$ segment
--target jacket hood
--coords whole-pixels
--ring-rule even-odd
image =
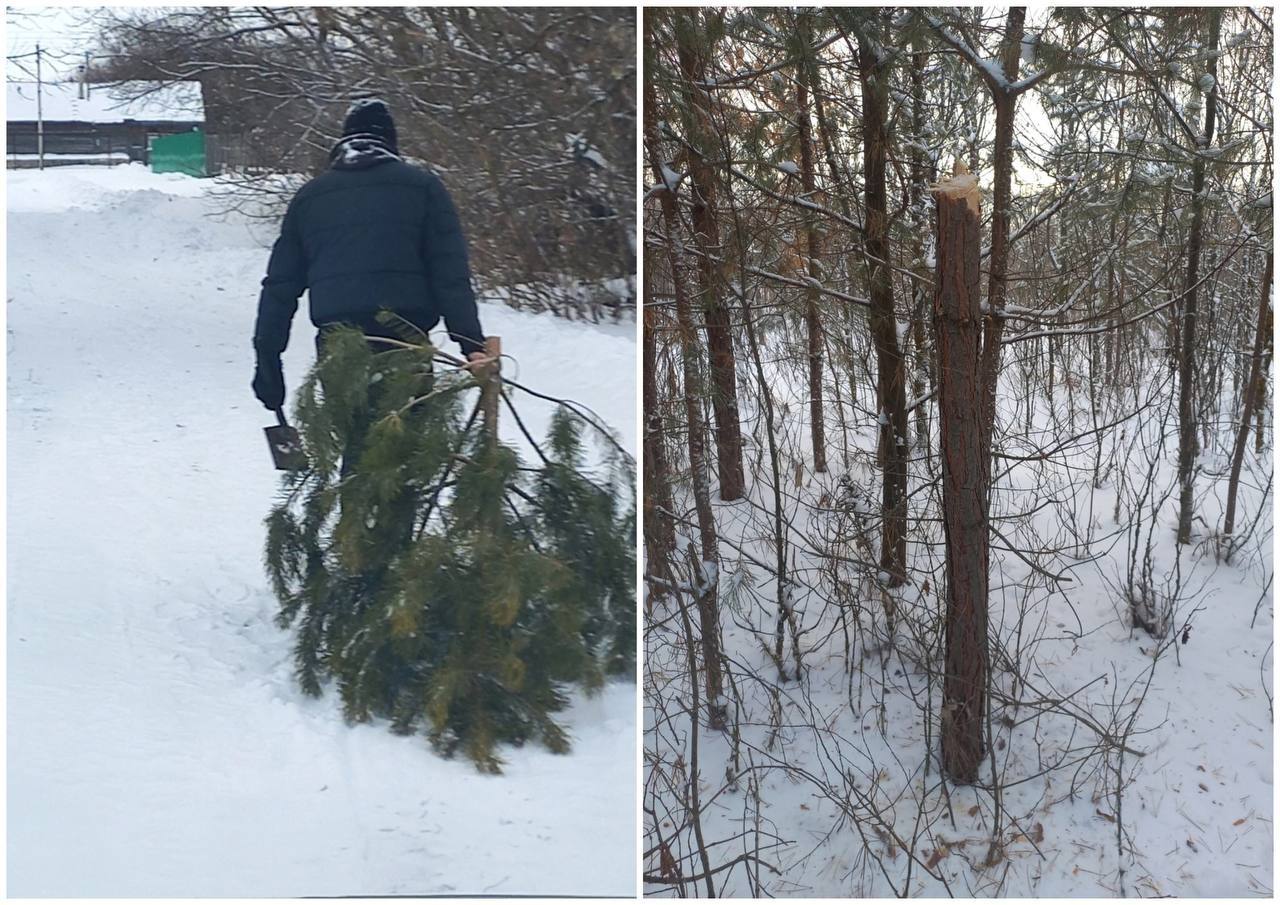
[[[358,133],[345,136],[336,143],[330,153],[331,167],[336,170],[360,170],[400,158],[391,147],[377,135]]]

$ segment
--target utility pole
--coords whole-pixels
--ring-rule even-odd
[[[37,102],[37,145],[38,167],[41,172],[44,168],[44,131],[42,97],[42,71],[41,67],[42,57],[41,47],[37,43],[36,50]]]

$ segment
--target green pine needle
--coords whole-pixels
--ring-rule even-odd
[[[282,627],[296,626],[294,657],[298,683],[309,696],[335,684],[348,721],[385,720],[397,734],[423,733],[443,757],[462,752],[484,772],[501,772],[500,747],[537,739],[557,754],[569,751],[569,738],[553,717],[568,705],[573,688],[595,694],[611,675],[633,675],[635,626],[634,557],[634,471],[627,457],[611,454],[604,483],[584,470],[584,420],[563,407],[553,416],[546,444],[551,463],[531,471],[514,451],[484,435],[479,418],[468,427],[463,416],[474,406],[473,381],[463,374],[432,375],[433,350],[422,336],[404,335],[410,345],[374,355],[359,331],[342,331],[327,339],[326,354],[302,385],[294,412],[309,468],[285,476],[280,501],[267,519],[265,559]]]

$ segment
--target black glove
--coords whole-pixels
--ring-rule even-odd
[[[281,361],[279,356],[259,356],[252,384],[254,394],[268,410],[274,411],[283,407],[286,395]]]

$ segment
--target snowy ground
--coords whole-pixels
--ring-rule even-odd
[[[1032,684],[1012,695],[1022,701],[1071,698],[1077,719],[1031,707],[996,709],[996,761],[1004,788],[998,825],[1004,855],[985,865],[996,821],[990,793],[953,787],[946,798],[926,752],[937,751],[936,698],[927,699],[928,675],[943,666],[901,626],[892,646],[884,645],[881,598],[847,571],[848,635],[830,604],[830,562],[795,549],[829,544],[834,555],[862,557],[849,520],[834,528],[829,519],[844,506],[836,479],[843,473],[863,488],[863,510],[878,509],[875,416],[863,409],[845,438],[834,416],[828,420],[830,474],[812,474],[805,374],[780,364],[769,385],[789,405],[779,419],[783,445],[805,461],[802,481],[793,480],[793,459],[784,463],[784,504],[795,523],[791,569],[801,584],[793,597],[807,655],[803,680],[780,682],[765,648],[774,631],[774,579],[755,570],[747,582],[729,545],[720,577],[725,649],[737,696],[730,716],[740,736],[703,729],[697,754],[704,810],[701,825],[713,868],[758,849],[764,861],[757,880],[770,895],[818,897],[996,895],[1008,897],[1109,896],[1269,897],[1273,888],[1273,613],[1270,454],[1247,454],[1239,504],[1245,524],[1263,512],[1256,538],[1229,564],[1216,562],[1205,527],[1221,525],[1227,462],[1218,450],[1202,454],[1194,545],[1179,552],[1172,541],[1176,496],[1161,507],[1152,554],[1158,591],[1179,566],[1184,582],[1170,637],[1160,657],[1149,634],[1133,629],[1123,597],[1128,518],[1114,518],[1118,472],[1139,486],[1162,429],[1167,437],[1156,485],[1171,486],[1175,419],[1162,424],[1156,409],[1107,436],[1106,458],[1121,463],[1089,491],[1094,445],[1091,437],[1041,466],[1018,463],[1002,478],[994,501],[1001,530],[1023,549],[1068,551],[1041,564],[1069,579],[1058,593],[1019,594],[1032,581],[1028,564],[998,546],[993,551],[992,632]],[[682,645],[647,637],[646,748],[657,745],[667,763],[690,762],[689,723],[679,698],[688,692]],[[748,497],[755,505],[716,503],[720,534],[762,563],[772,563],[772,487],[761,443],[748,441]],[[1047,448],[1091,427],[1080,393],[1073,424],[1061,392],[1053,419],[1042,397],[1031,414],[1036,445]],[[668,796],[671,816],[661,828],[686,874],[702,872],[686,826],[676,838],[687,804]],[[938,592],[914,587],[896,603],[908,623],[938,626]],[[909,556],[940,575],[941,529],[915,524]],[[747,896],[757,889],[742,864],[717,875],[717,895]],[[1089,724],[1127,738],[1138,755],[1091,757],[1099,736]],[[1142,393],[1171,399],[1168,370],[1145,377]],[[1019,396],[1015,368],[1009,367],[1005,399]],[[912,490],[921,494],[923,463],[913,464]],[[1003,452],[1033,457],[1034,447],[1012,445]],[[755,424],[755,401],[743,407],[745,424]],[[1132,397],[1108,403],[1121,411],[1136,407]],[[656,854],[644,867],[650,876],[662,870]],[[651,622],[678,626],[663,610]],[[675,886],[654,884],[649,891],[672,894]],[[840,448],[858,451],[846,462]]]
[[[304,699],[291,680],[290,637],[272,624],[275,607],[261,568],[262,522],[277,486],[261,429],[272,421],[252,396],[250,339],[257,289],[272,238],[266,225],[208,219],[207,180],[155,175],[132,166],[8,173],[8,893],[12,896],[265,896],[423,894],[633,894],[635,887],[635,687],[617,683],[567,714],[575,750],[559,757],[536,747],[507,751],[505,776],[483,777],[466,761],[442,761],[417,737],[396,737],[381,726],[346,727],[334,698]],[[520,382],[545,393],[574,398],[601,414],[635,450],[633,326],[589,327],[485,305],[481,322],[517,360]],[[297,386],[313,355],[312,329],[300,310],[285,367],[290,388]],[[536,436],[550,411],[520,402]]]

